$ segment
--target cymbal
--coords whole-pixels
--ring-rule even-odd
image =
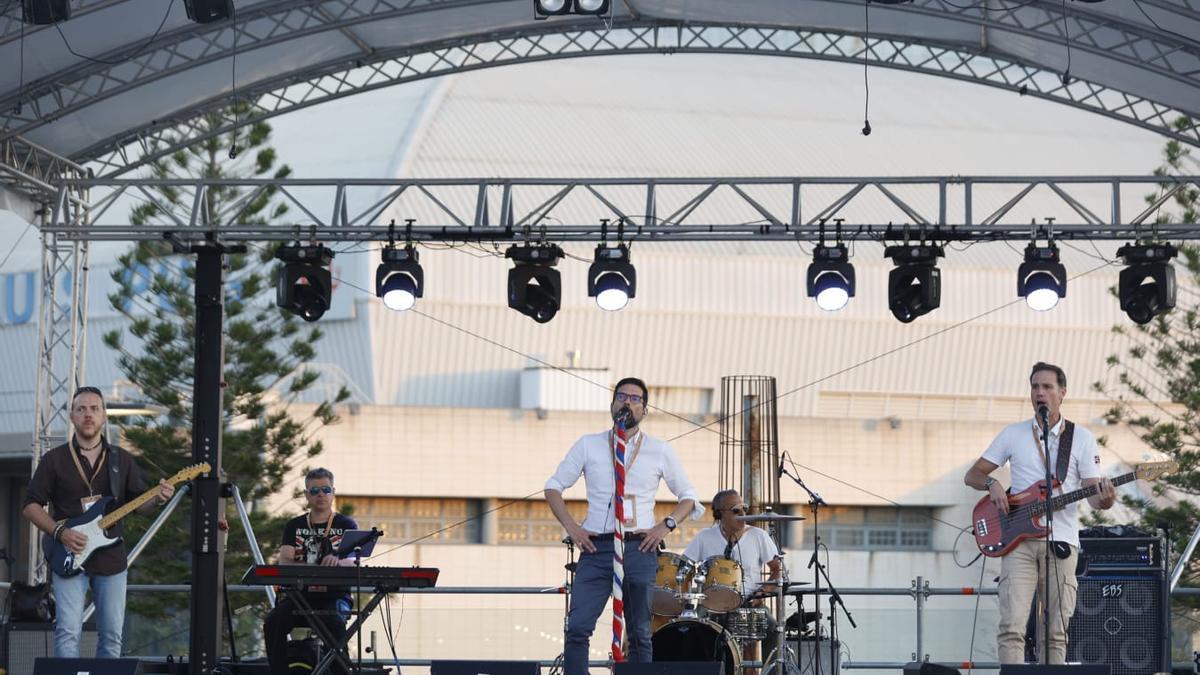
[[[801,521],[806,519],[805,517],[796,515],[788,515],[770,512],[759,514],[749,514],[736,517],[737,520],[747,522],[772,522],[795,521]]]

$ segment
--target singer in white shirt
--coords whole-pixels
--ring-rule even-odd
[[[626,418],[626,458],[624,582],[623,587],[625,629],[629,644],[628,662],[651,662],[652,656],[650,621],[650,595],[657,569],[657,546],[676,526],[678,520],[690,515],[697,519],[703,512],[697,494],[671,445],[650,437],[639,427],[647,412],[648,388],[639,378],[625,378],[617,383],[610,408],[614,421],[619,416]],[[597,621],[609,599],[613,581],[613,534],[615,528],[613,430],[583,436],[575,443],[545,485],[545,497],[549,507],[581,553],[574,580],[564,648],[564,675],[587,675],[589,642]],[[583,475],[587,489],[588,512],[583,523],[576,523],[568,511],[562,493],[577,482]],[[669,517],[659,522],[654,515],[656,492],[663,481],[679,501]]]
[[[1066,374],[1060,367],[1041,362],[1033,366],[1030,378],[1030,400],[1035,413],[1034,419],[1011,425],[1002,430],[982,456],[967,472],[964,479],[966,485],[988,493],[1000,513],[1008,514],[1008,496],[1002,485],[990,475],[1004,463],[1011,465],[1011,490],[1018,493],[1045,478],[1044,456],[1048,455],[1052,474],[1056,470],[1060,441],[1066,424],[1059,411],[1066,392]],[[1000,621],[997,636],[999,661],[1003,664],[1024,663],[1024,634],[1035,593],[1040,599],[1045,583],[1043,564],[1047,542],[1041,539],[1025,540],[1002,558],[999,586]],[[1077,586],[1075,571],[1078,552],[1078,518],[1074,504],[1054,513],[1051,536],[1055,551],[1051,557],[1051,570],[1054,574],[1050,596],[1050,662],[1065,664],[1068,622],[1075,610]],[[1096,509],[1110,509],[1115,502],[1115,490],[1110,480],[1100,475],[1098,449],[1092,433],[1075,424],[1068,467],[1062,484],[1067,491],[1098,484],[1098,494],[1088,497],[1089,504]],[[1044,453],[1041,447],[1042,427],[1038,419],[1039,409],[1044,407],[1050,433]],[[1040,610],[1037,615],[1039,637],[1045,633]],[[1038,646],[1040,660],[1045,648]]]

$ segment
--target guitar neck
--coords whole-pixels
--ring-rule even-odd
[[[1082,488],[1054,497],[1052,501],[1053,506],[1056,511],[1068,505],[1099,493],[1099,485],[1097,484]],[[1115,487],[1134,481],[1137,477],[1136,472],[1130,472],[1110,480]],[[1036,502],[1033,509],[1037,513],[1044,512],[1045,502]]]
[[[160,488],[156,485],[132,500],[103,517],[100,522],[101,529],[109,529],[125,517],[152,499]]]

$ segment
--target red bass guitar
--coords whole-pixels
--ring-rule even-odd
[[[1048,529],[1044,521],[1045,503],[1044,480],[1026,489],[1008,497],[1009,511],[1007,515],[1001,514],[988,496],[983,497],[974,507],[972,519],[976,544],[983,555],[991,557],[1003,557],[1025,539],[1046,537]],[[1113,486],[1118,486],[1137,479],[1152,480],[1177,469],[1177,463],[1172,460],[1137,464],[1133,471],[1112,479]],[[1097,484],[1053,497],[1053,509],[1057,511],[1072,503],[1086,498],[1100,492]],[[1055,480],[1054,488],[1060,484]]]

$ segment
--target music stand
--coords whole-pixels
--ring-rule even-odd
[[[335,554],[340,559],[344,559],[357,552],[359,558],[370,557],[373,551],[376,542],[383,534],[379,529],[370,530],[346,530],[343,534]]]

